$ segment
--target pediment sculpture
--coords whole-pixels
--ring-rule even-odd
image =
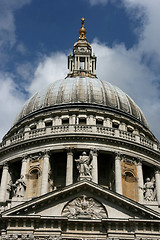
[[[76,198],[68,203],[64,208],[62,212],[62,216],[66,216],[69,218],[85,218],[98,219],[107,218],[107,214],[106,210],[103,205],[96,200],[91,197],[87,197],[86,195],[82,195],[82,196]]]

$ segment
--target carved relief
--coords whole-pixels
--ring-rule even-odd
[[[91,150],[89,155],[88,157],[86,152],[83,152],[81,156],[79,156],[79,159],[75,159],[75,161],[77,164],[77,168],[79,172],[79,180],[81,180],[85,178],[92,179],[92,162],[91,164],[93,152]]]
[[[105,209],[102,204],[95,200],[95,199],[85,196],[87,195],[82,195],[82,196],[75,199],[68,203],[63,210],[62,213],[63,216],[67,216],[69,218],[85,218],[98,219],[107,218],[107,214]]]

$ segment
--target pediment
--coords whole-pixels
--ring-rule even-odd
[[[24,203],[14,207],[2,213],[2,217],[5,216],[36,216],[55,217],[78,218],[104,219],[108,218],[121,219],[137,218],[142,219],[160,219],[160,214],[157,212],[145,206],[114,192],[96,184],[90,181],[84,180],[66,187],[60,190],[54,191],[28,201]]]

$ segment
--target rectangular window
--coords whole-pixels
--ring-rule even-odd
[[[86,125],[86,118],[79,118],[79,125]]]
[[[103,120],[101,119],[96,119],[96,125],[100,125],[103,126]]]
[[[62,125],[68,125],[69,123],[69,118],[66,118],[62,119]]]
[[[84,57],[80,57],[80,69],[85,69],[85,58]]]

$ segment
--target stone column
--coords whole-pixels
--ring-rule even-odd
[[[159,169],[156,169],[155,172],[155,180],[156,186],[157,198],[158,204],[160,207],[160,173]]]
[[[93,165],[92,174],[92,181],[98,184],[98,166],[97,155],[97,151],[95,148],[92,152],[92,167]]]
[[[5,202],[6,198],[7,187],[8,181],[8,177],[9,171],[8,173],[9,168],[8,167],[8,163],[5,163],[3,167],[2,175],[1,180],[0,195],[0,202]]]
[[[116,153],[115,156],[115,189],[117,193],[122,194],[122,179],[121,164],[121,157],[120,153]]]
[[[27,156],[24,156],[22,160],[21,172],[21,176],[25,177],[23,178],[25,179],[26,172],[27,166]]]
[[[48,183],[48,177],[50,168],[49,157],[49,151],[45,151],[43,161],[42,177],[41,188],[41,195],[46,194],[48,191],[49,184]]]
[[[138,160],[137,166],[137,170],[138,182],[138,186],[139,198],[139,202],[142,203],[143,203],[144,198],[143,195],[143,188],[144,184],[143,177],[142,162],[141,160]]]
[[[73,182],[73,152],[72,148],[68,148],[67,151],[67,159],[66,174],[66,186],[72,184]]]
[[[85,57],[85,65],[84,69],[87,70],[88,70],[87,67],[87,57]]]
[[[95,74],[95,61],[94,59],[92,63],[93,65],[93,74]]]
[[[77,66],[78,64],[77,68],[79,71],[80,67],[80,57],[78,57],[78,61]]]

